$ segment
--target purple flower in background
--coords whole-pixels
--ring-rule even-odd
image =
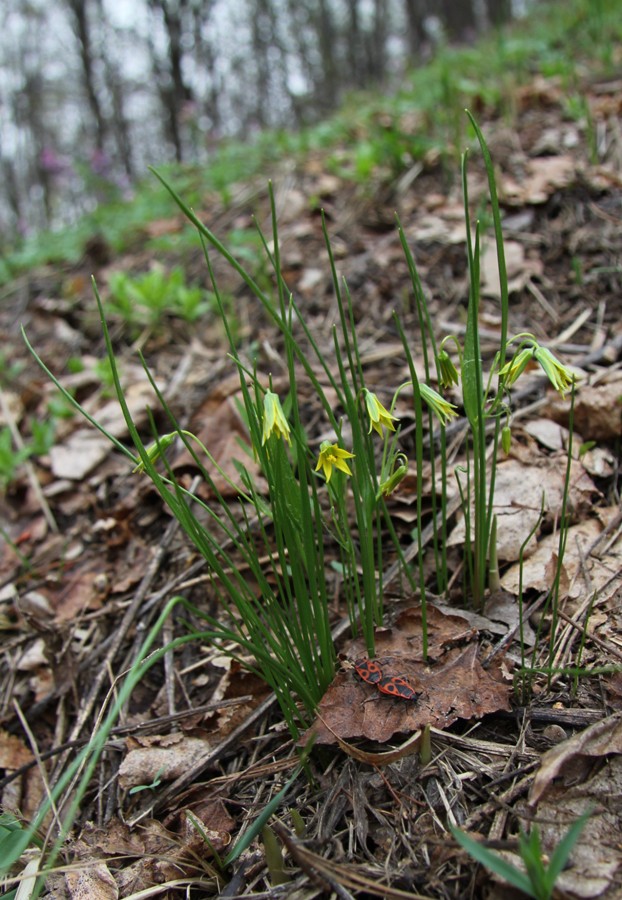
[[[56,177],[71,173],[72,167],[66,158],[59,156],[55,150],[49,146],[45,146],[40,153],[39,162],[42,171],[49,175]]]
[[[112,161],[110,157],[105,151],[100,148],[95,148],[90,152],[90,156],[89,160],[91,169],[94,174],[102,178],[110,178],[112,166]]]

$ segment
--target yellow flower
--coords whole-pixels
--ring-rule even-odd
[[[571,387],[574,382],[574,377],[570,370],[557,360],[555,356],[546,348],[538,346],[534,354],[535,357],[549,379],[554,388],[559,392],[562,398]]]
[[[364,395],[366,406],[370,421],[369,434],[373,428],[383,437],[383,426],[394,432],[396,427],[392,423],[399,421],[396,417],[391,414],[380,402],[376,394],[364,388]]]
[[[441,395],[424,383],[420,383],[420,392],[422,397],[430,407],[432,411],[437,417],[443,426],[452,418],[457,416],[456,406],[452,404],[444,399]]]
[[[154,463],[163,456],[168,447],[174,442],[177,436],[177,432],[173,432],[161,436],[146,448],[145,451],[150,461]],[[136,466],[132,469],[132,474],[139,473],[144,473],[145,469],[145,464],[143,460],[139,458]]]
[[[346,461],[348,459],[354,458],[354,454],[342,449],[336,443],[332,443],[324,440],[320,446],[320,451],[317,465],[315,471],[322,469],[327,482],[329,482],[334,468],[338,469],[348,475],[353,475]]]
[[[289,443],[291,443],[290,428],[283,411],[278,395],[270,390],[267,390],[264,397],[264,409],[263,424],[262,445],[264,445],[270,436],[274,434],[278,437],[282,437]]]
[[[530,346],[521,350],[507,363],[500,370],[499,375],[504,381],[504,385],[507,389],[512,386],[525,369],[528,364],[534,356],[534,347]]]

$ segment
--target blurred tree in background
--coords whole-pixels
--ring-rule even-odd
[[[68,223],[91,209],[98,199],[130,191],[133,180],[145,173],[146,165],[172,161],[205,163],[217,143],[231,136],[250,138],[263,127],[298,128],[321,118],[337,106],[349,90],[374,86],[396,87],[405,71],[428,57],[436,42],[466,40],[483,27],[499,24],[513,13],[511,0],[297,0],[75,0],[4,0],[0,41],[0,170],[0,244],[11,245],[22,235]]]

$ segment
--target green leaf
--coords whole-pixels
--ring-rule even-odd
[[[505,879],[508,883],[522,891],[531,897],[535,896],[532,890],[532,886],[529,877],[519,869],[460,830],[450,825],[449,829],[455,839],[473,858],[496,874]]]
[[[5,874],[20,858],[25,851],[33,842],[33,833],[26,829],[20,828],[17,830],[11,830],[0,839],[0,875]]]
[[[594,809],[590,808],[576,820],[559,843],[555,849],[551,856],[549,865],[547,869],[547,877],[550,887],[552,888],[557,878],[564,868],[569,858],[571,853]]]

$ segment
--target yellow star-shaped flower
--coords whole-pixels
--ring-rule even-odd
[[[324,441],[320,446],[320,451],[317,465],[315,471],[322,469],[327,482],[329,482],[334,469],[338,469],[347,475],[353,475],[346,461],[348,459],[354,458],[354,454],[342,449],[335,443]]]

